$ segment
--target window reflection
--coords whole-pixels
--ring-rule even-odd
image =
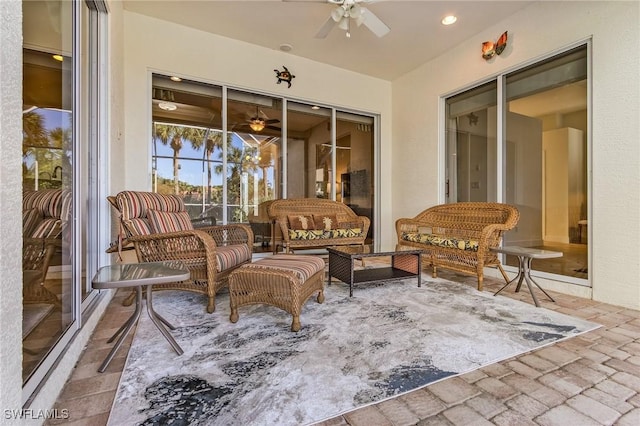
[[[186,80],[174,81],[168,76],[153,75],[152,105],[153,117],[153,188],[156,192],[181,195],[193,220],[208,219],[207,223],[249,223],[254,233],[254,252],[269,251],[277,247],[278,235],[272,235],[271,223],[267,213],[268,205],[277,198],[321,197],[351,203],[358,213],[373,217],[373,152],[374,137],[372,117],[337,111],[339,135],[334,153],[335,132],[332,125],[334,110],[263,95]],[[348,181],[353,174],[355,191],[344,193],[343,188],[349,188]],[[226,92],[226,103],[221,102]],[[341,179],[346,176],[344,186]]]
[[[73,250],[72,203],[74,149],[73,119],[73,87],[71,43],[72,35],[72,2],[23,2],[24,47],[23,52],[23,198],[22,202],[23,218],[23,380],[25,384],[74,320],[74,299],[72,265]]]

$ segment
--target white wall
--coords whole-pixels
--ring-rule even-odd
[[[2,86],[0,93],[0,169],[0,209],[2,216],[0,223],[0,274],[3,278],[0,287],[0,322],[2,329],[0,340],[0,409],[21,409],[22,367],[22,274],[21,257],[15,254],[21,253],[22,242],[21,227],[14,224],[21,223],[22,151],[22,41],[21,37],[22,17],[21,2],[17,1],[0,3],[0,79]]]
[[[148,190],[150,186],[150,142],[151,138],[150,85],[150,72],[159,72],[205,82],[228,85],[274,95],[361,111],[381,114],[381,158],[391,158],[391,83],[386,81],[351,72],[278,51],[264,48],[125,11],[125,74],[125,85],[124,182],[121,188],[112,187],[112,193],[124,189]],[[390,223],[391,201],[390,193],[391,163],[385,162],[380,170],[382,223]],[[283,84],[276,84],[274,69],[281,69],[284,64],[296,77],[291,88]],[[391,239],[393,229],[389,226],[382,226],[381,240]]]
[[[640,68],[640,2],[625,2],[599,1],[595,2],[538,2],[393,82],[393,170],[404,170],[403,175],[395,174],[393,181],[393,219],[414,215],[425,208],[442,201],[438,196],[443,187],[440,157],[444,146],[439,143],[438,134],[440,127],[438,97],[469,87],[507,70],[511,70],[569,46],[592,37],[592,125],[591,134],[592,148],[590,176],[592,176],[589,239],[592,255],[589,267],[593,299],[640,310],[640,275],[639,248],[629,249],[628,245],[620,243],[620,238],[635,242],[640,240],[640,145],[637,138],[640,133],[640,80],[637,73]],[[488,62],[481,58],[481,42],[495,38],[505,30],[509,31],[509,45],[501,55]],[[571,292],[576,289],[561,286],[557,288]]]

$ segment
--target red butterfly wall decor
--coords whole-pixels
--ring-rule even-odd
[[[505,31],[498,39],[496,43],[489,41],[483,42],[482,47],[482,57],[486,60],[493,58],[496,54],[499,55],[503,52],[506,47],[507,43],[507,31]]]

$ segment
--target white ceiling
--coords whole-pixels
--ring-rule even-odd
[[[142,14],[231,38],[277,50],[281,44],[290,44],[293,48],[290,53],[299,56],[390,81],[416,68],[534,2],[530,1],[425,1],[375,0],[365,6],[392,29],[385,37],[378,38],[363,25],[351,28],[352,38],[347,38],[344,31],[335,26],[325,39],[318,39],[314,37],[336,6],[319,1],[245,0],[226,1],[212,0],[153,0],[124,0],[125,10]],[[458,18],[456,24],[446,27],[439,22],[447,14],[455,14]],[[478,39],[478,54],[481,55],[481,44],[484,40]]]

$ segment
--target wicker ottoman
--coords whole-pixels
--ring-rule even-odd
[[[324,300],[323,292],[325,263],[322,258],[315,256],[283,254],[269,257],[242,266],[231,273],[229,279],[230,305],[231,309],[230,320],[233,324],[239,320],[238,308],[245,305],[256,304],[268,304],[284,310],[293,316],[291,330],[295,332],[300,330],[300,314],[303,305],[309,297],[318,292],[317,301],[321,304]]]

